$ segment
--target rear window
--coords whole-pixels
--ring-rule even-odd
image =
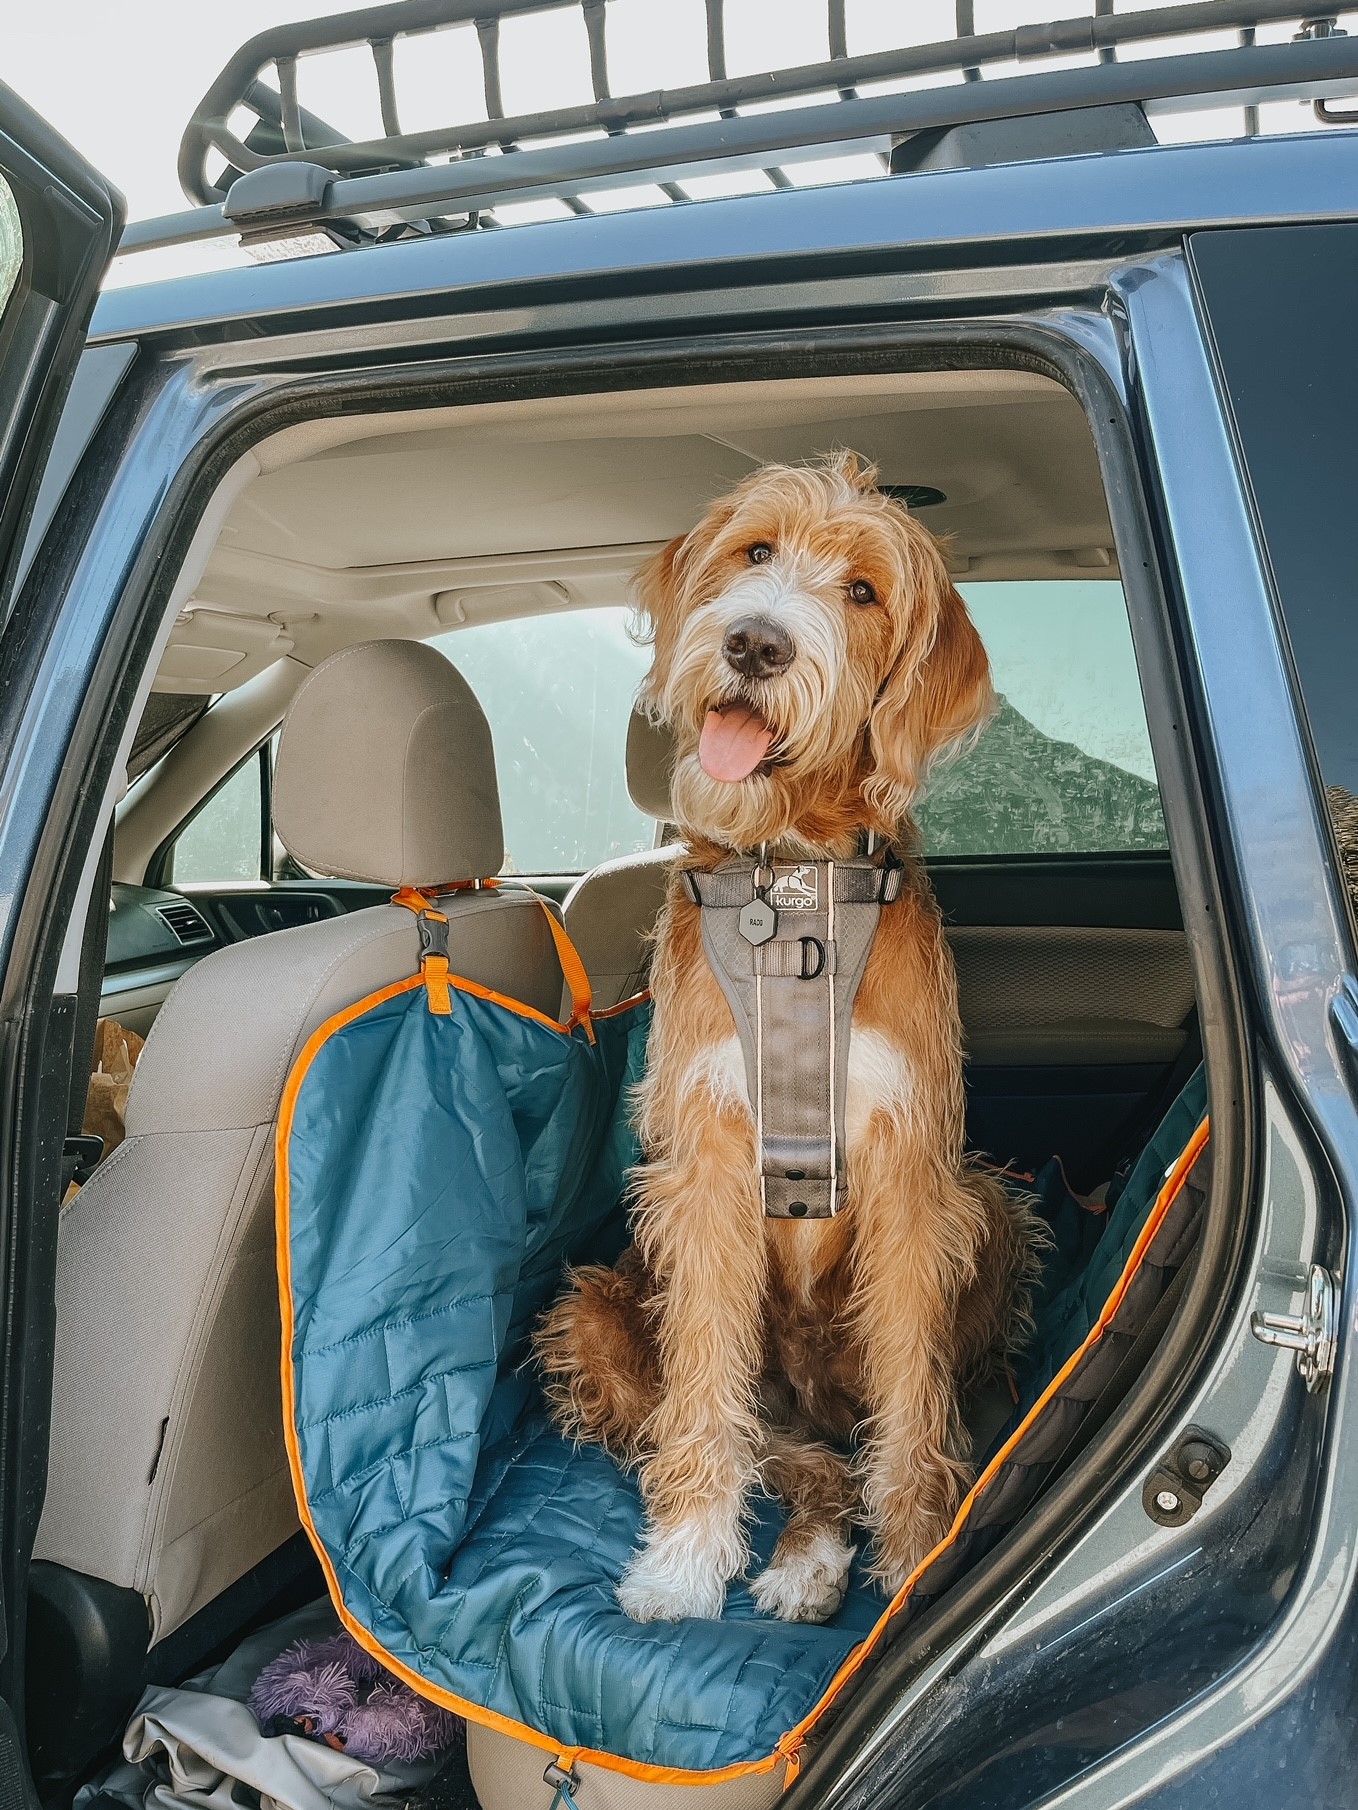
[[[926,852],[937,857],[1114,852],[1164,848],[1165,833],[1122,589],[1115,580],[976,582],[961,587],[991,658],[1001,710],[974,747],[934,773],[919,814]],[[654,846],[657,825],[634,807],[625,787],[624,751],[629,710],[649,663],[649,649],[630,640],[625,608],[600,608],[471,626],[437,639],[478,694],[494,735],[510,873],[571,873]]]
[[[1166,848],[1166,835],[1122,586],[1115,580],[966,582],[958,585],[990,657],[1000,710],[974,746],[933,772],[919,814],[925,852],[937,856],[1110,853]]]
[[[628,610],[602,607],[471,626],[438,638],[435,643],[456,665],[480,699],[493,733],[507,853],[506,872],[544,874],[581,872],[613,857],[653,847],[658,826],[633,805],[626,788],[624,754],[631,705],[649,664],[649,650],[628,639]]]

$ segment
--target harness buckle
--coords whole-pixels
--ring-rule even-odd
[[[882,866],[878,897],[879,902],[883,904],[893,903],[900,894],[904,876],[904,863],[888,847]]]

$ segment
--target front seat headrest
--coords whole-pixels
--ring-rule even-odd
[[[674,756],[674,742],[670,731],[653,723],[646,715],[634,708],[629,722],[626,745],[626,778],[629,795],[639,810],[661,822],[672,822],[671,781]]]
[[[274,823],[281,841],[301,866],[320,874],[392,886],[430,887],[496,875],[504,863],[503,832],[490,727],[474,694],[455,667],[433,647],[411,641],[383,640],[347,648],[323,662],[303,681],[286,715],[276,758],[273,792]]]

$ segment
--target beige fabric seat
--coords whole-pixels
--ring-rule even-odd
[[[241,943],[208,956],[182,978],[160,1011],[136,1072],[127,1108],[127,1138],[63,1212],[58,1235],[57,1346],[49,1483],[35,1556],[145,1595],[153,1641],[165,1636],[290,1538],[298,1524],[282,1438],[273,1200],[274,1124],[285,1079],[308,1036],[336,1011],[418,968],[418,932],[411,912],[385,905]],[[278,749],[274,797],[277,833],[298,861],[316,873],[391,885],[434,886],[496,874],[505,858],[490,731],[470,688],[436,649],[407,642],[377,642],[344,651],[317,668],[295,696]],[[544,913],[532,896],[497,889],[447,899],[451,964],[455,970],[555,1015],[562,979]]]
[[[675,843],[606,862],[580,878],[563,903],[566,929],[588,972],[595,1009],[604,1010],[646,988],[649,969],[650,937],[662,905],[671,872],[682,847]],[[626,748],[626,776],[629,793],[636,807],[662,824],[671,823],[670,774],[673,750],[670,735],[634,711],[629,724]]]

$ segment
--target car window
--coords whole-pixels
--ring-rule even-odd
[[[438,638],[435,644],[454,662],[480,699],[493,731],[509,873],[578,873],[614,856],[637,852],[655,844],[656,824],[633,805],[626,789],[624,753],[628,721],[635,694],[649,664],[650,652],[628,638],[629,611],[616,606],[470,626]]]
[[[937,856],[1104,853],[1165,848],[1166,835],[1122,586],[1115,580],[961,582],[959,586],[990,657],[1000,709],[974,745],[931,773],[918,814],[926,853]]]
[[[11,190],[4,178],[0,175],[0,312],[2,312],[16,284],[22,262],[22,235],[18,210]]]
[[[1353,327],[1358,284],[1358,226],[1342,224],[1244,229],[1198,234],[1191,240],[1195,272],[1205,302],[1322,775],[1327,783],[1358,795],[1358,713],[1354,696],[1358,659],[1358,583],[1354,528],[1355,436],[1358,432],[1358,344]]]
[[[253,752],[205,803],[174,840],[163,883],[174,886],[260,880],[264,792],[263,765],[267,750]]]

